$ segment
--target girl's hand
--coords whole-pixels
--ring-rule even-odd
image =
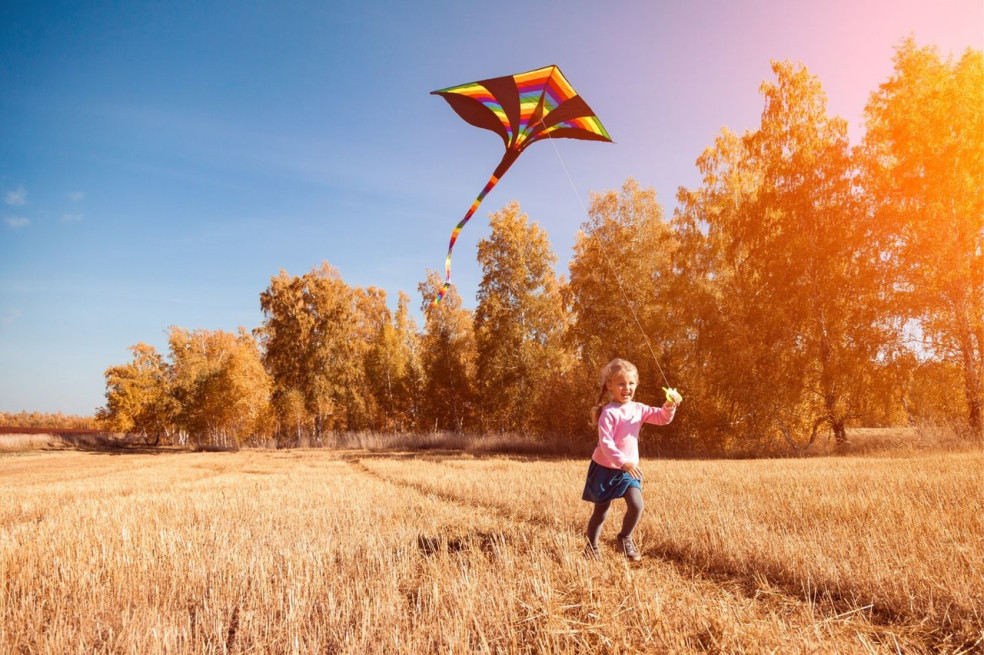
[[[631,462],[627,462],[621,467],[623,471],[629,473],[632,478],[639,480],[643,480],[643,474],[641,469],[635,464]]]

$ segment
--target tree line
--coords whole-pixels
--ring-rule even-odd
[[[55,431],[59,430],[70,431],[93,431],[99,428],[97,420],[92,416],[67,415],[60,411],[55,413],[29,412],[23,410],[17,413],[11,412],[0,412],[0,429],[27,428],[33,430],[49,429]]]
[[[490,234],[477,245],[482,274],[474,311],[466,308],[453,286],[440,304],[430,307],[443,281],[431,270],[417,288],[425,323],[416,325],[407,294],[400,292],[394,313],[381,289],[352,287],[327,263],[300,276],[280,272],[260,295],[263,325],[235,333],[171,328],[167,357],[144,343],[132,347],[132,360],[106,370],[107,402],[98,417],[109,427],[174,442],[225,445],[266,442],[315,444],[341,431],[512,433],[536,440],[592,440],[587,411],[597,395],[597,369],[614,356],[630,359],[640,368],[642,402],[661,403],[661,386],[678,386],[686,400],[677,420],[659,436],[665,452],[724,453],[803,450],[826,438],[843,447],[848,427],[947,422],[974,436],[984,431],[984,57],[970,48],[956,60],[907,39],[897,48],[892,76],[870,95],[861,144],[850,145],[845,120],[828,114],[822,84],[802,66],[774,61],[774,79],[763,83],[761,125],[740,135],[725,128],[697,160],[701,184],[677,191],[678,209],[667,219],[653,191],[630,179],[619,189],[593,195],[565,277],[555,274],[556,258],[546,233],[513,202],[490,216]]]

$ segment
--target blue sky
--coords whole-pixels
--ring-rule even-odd
[[[590,193],[619,187],[630,176],[655,189],[669,216],[677,187],[698,184],[695,160],[724,126],[736,132],[756,128],[762,107],[759,85],[771,77],[770,59],[787,59],[804,64],[825,85],[829,112],[846,118],[858,139],[867,97],[891,74],[893,49],[909,34],[947,55],[984,47],[984,4],[979,0],[862,0],[557,2],[367,1],[297,2],[49,2],[5,0],[0,11],[0,409],[89,414],[104,403],[104,369],[129,359],[128,347],[142,340],[165,352],[168,326],[232,331],[260,325],[259,294],[280,269],[299,276],[327,260],[350,285],[381,287],[394,303],[401,289],[419,306],[416,288],[429,269],[442,271],[449,235],[502,156],[502,143],[494,134],[468,126],[431,90],[556,63],[603,121],[616,143],[564,141],[529,148],[485,201],[456,244],[452,278],[471,307],[479,275],[474,244],[488,233],[487,215],[513,200],[548,231],[563,273]]]

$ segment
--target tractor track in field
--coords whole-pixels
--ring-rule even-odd
[[[820,592],[806,593],[798,581],[769,580],[763,589],[763,580],[747,573],[723,567],[711,567],[700,562],[683,549],[662,546],[643,548],[645,559],[639,563],[626,563],[629,569],[653,569],[657,562],[670,566],[681,576],[757,603],[806,606],[817,615],[817,624],[849,620],[855,615],[862,614],[867,621],[869,636],[884,644],[895,644],[894,650],[899,649],[899,637],[917,625],[918,618],[899,614],[869,605],[858,607],[857,599]],[[371,469],[362,462],[364,455],[347,455],[342,458],[356,472],[372,479],[401,488],[410,490],[455,506],[477,509],[518,524],[525,524],[540,529],[551,529],[578,532],[578,528],[560,521],[552,521],[543,517],[512,513],[496,505],[471,501],[461,496],[431,488],[424,484],[391,478]],[[971,653],[981,646],[981,641],[955,644],[944,635],[930,642],[917,637],[915,645],[907,638],[909,648],[914,645],[927,652]]]
[[[553,522],[543,518],[518,515],[508,512],[498,506],[470,501],[466,498],[449,493],[429,488],[425,485],[406,481],[389,478],[371,469],[363,464],[360,457],[354,456],[346,456],[345,461],[356,471],[373,478],[401,488],[410,489],[427,496],[431,496],[450,504],[482,510],[496,515],[497,517],[542,528],[565,529],[565,525],[559,521]]]

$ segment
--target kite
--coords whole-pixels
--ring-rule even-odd
[[[460,117],[474,126],[493,131],[501,136],[506,148],[504,156],[481,192],[452,232],[445,265],[447,281],[431,305],[438,305],[450,286],[452,250],[459,234],[485,197],[494,187],[527,146],[542,138],[570,138],[611,142],[609,134],[587,104],[576,92],[555,64],[524,73],[473,82],[431,92],[443,97]]]

